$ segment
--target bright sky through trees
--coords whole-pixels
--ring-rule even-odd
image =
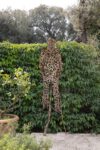
[[[27,10],[35,8],[33,7],[37,7],[41,4],[44,4],[50,6],[56,6],[66,8],[69,6],[71,6],[77,4],[78,0],[0,0],[0,10],[3,9],[7,9],[5,8],[11,7],[13,9],[23,9]]]

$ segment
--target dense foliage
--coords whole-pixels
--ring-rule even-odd
[[[97,46],[97,48],[100,42],[100,13],[99,9],[100,7],[100,1],[98,0],[79,0],[79,2],[77,6],[73,7],[73,6],[68,9],[70,10],[67,10],[69,18],[69,20],[72,24],[74,28],[75,31],[77,31],[79,36],[80,36],[80,40],[83,42],[87,42],[92,44],[91,45]]]
[[[6,93],[5,94],[6,97],[7,95],[7,101],[3,100],[3,98],[1,98],[0,105],[1,106],[0,113],[0,117],[3,117],[3,113],[4,114],[12,110],[14,111],[15,107],[16,109],[18,104],[19,107],[18,103],[20,103],[21,99],[25,97],[26,95],[27,97],[27,94],[30,88],[30,79],[28,73],[22,70],[24,69],[21,68],[16,69],[14,70],[14,74],[10,75],[10,74],[5,73],[5,71],[1,70],[0,75],[2,88],[2,92]]]
[[[55,113],[52,108],[52,115],[50,124],[49,129],[50,132],[64,131],[64,125],[67,131],[74,132],[90,132],[95,131],[100,132],[100,73],[97,59],[98,53],[94,48],[88,45],[83,44],[79,44],[75,42],[58,42],[58,46],[61,52],[63,64],[63,70],[60,81],[60,88],[62,105],[63,115],[63,122],[60,114]],[[3,75],[7,74],[12,75],[15,69],[19,68],[19,67],[29,74],[30,78],[31,86],[29,91],[27,95],[20,100],[19,106],[15,109],[14,113],[18,114],[20,118],[20,128],[25,124],[29,123],[31,131],[42,131],[46,123],[47,117],[47,110],[43,110],[42,105],[42,80],[40,71],[39,66],[39,60],[41,49],[47,45],[45,44],[20,44],[0,43],[0,69],[3,70]],[[7,86],[5,91],[1,84],[0,90],[0,98],[4,101],[10,101],[7,94],[6,90],[14,90]],[[52,106],[54,106],[54,102],[52,102]],[[2,84],[1,78],[1,83]]]
[[[47,41],[48,36],[51,37],[61,40],[65,39],[68,40],[68,39],[70,40],[74,38],[76,34],[76,33],[73,29],[73,28],[72,24],[68,23],[65,13],[63,9],[64,8],[56,7],[51,7],[43,5],[40,5],[39,7],[32,9],[28,11],[18,9],[14,10],[13,10],[9,8],[5,10],[0,10],[0,43],[1,41],[5,41],[7,40],[13,43],[33,43],[38,42],[42,43]]]

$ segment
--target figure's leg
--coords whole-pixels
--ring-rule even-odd
[[[59,87],[58,80],[56,80],[54,81],[52,87],[53,85],[53,94],[55,101],[55,111],[61,113],[61,109],[60,98]]]
[[[47,81],[43,81],[43,97],[42,95],[43,108],[48,108],[49,106],[49,82]]]

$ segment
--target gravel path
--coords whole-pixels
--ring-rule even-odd
[[[91,134],[75,134],[63,133],[51,134],[47,134],[47,136],[43,136],[43,134],[41,133],[32,133],[32,137],[34,135],[38,141],[39,140],[42,138],[45,140],[46,139],[50,139],[53,145],[51,149],[49,150],[100,150],[100,133],[99,135]]]

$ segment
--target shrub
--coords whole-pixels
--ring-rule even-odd
[[[60,88],[63,116],[64,119],[62,123],[61,116],[53,111],[52,112],[51,123],[50,121],[49,131],[52,132],[64,131],[63,124],[65,125],[67,131],[74,132],[82,132],[99,131],[100,127],[100,71],[96,60],[98,55],[96,49],[88,45],[83,44],[79,44],[75,42],[58,42],[58,46],[61,52],[63,64],[63,71],[60,80]],[[31,123],[31,130],[38,131],[43,131],[47,118],[47,111],[42,109],[42,83],[41,74],[39,68],[39,60],[41,49],[47,45],[45,44],[20,44],[0,43],[0,59],[1,57],[0,65],[0,69],[3,69],[6,74],[13,74],[15,68],[21,67],[22,69],[30,74],[31,87],[26,97],[22,98],[22,100],[18,108],[13,112],[19,115],[20,119],[20,128],[26,123]],[[1,97],[5,97],[6,102],[8,98],[4,95],[6,94],[0,87],[0,93]]]
[[[14,70],[14,74],[12,75],[10,75],[6,73],[2,70],[1,69],[0,75],[1,79],[2,93],[3,94],[4,92],[4,96],[2,98],[1,96],[0,107],[1,105],[0,114],[0,118],[4,116],[2,115],[12,110],[13,112],[16,107],[17,109],[17,106],[20,102],[22,98],[23,98],[28,95],[27,94],[30,88],[30,86],[31,82],[30,84],[29,74],[27,72],[23,71],[22,67]],[[4,100],[7,99],[7,101]]]
[[[62,59],[64,63],[63,67],[63,71],[60,84],[61,86],[62,103],[62,107],[64,115],[65,125],[68,130],[74,132],[84,132],[82,131],[88,132],[93,130],[97,128],[96,127],[97,121],[100,125],[100,117],[99,119],[100,111],[100,71],[98,70],[98,66],[96,62],[97,57],[98,55],[96,50],[92,47],[88,45],[83,44],[71,43],[62,43],[60,47],[62,55]]]
[[[50,141],[44,141],[42,140],[38,142],[37,141],[35,138],[36,137],[32,137],[28,134],[20,134],[22,135],[18,135],[14,137],[13,137],[10,135],[6,135],[2,138],[0,140],[0,150],[49,150],[51,146],[51,145]]]

